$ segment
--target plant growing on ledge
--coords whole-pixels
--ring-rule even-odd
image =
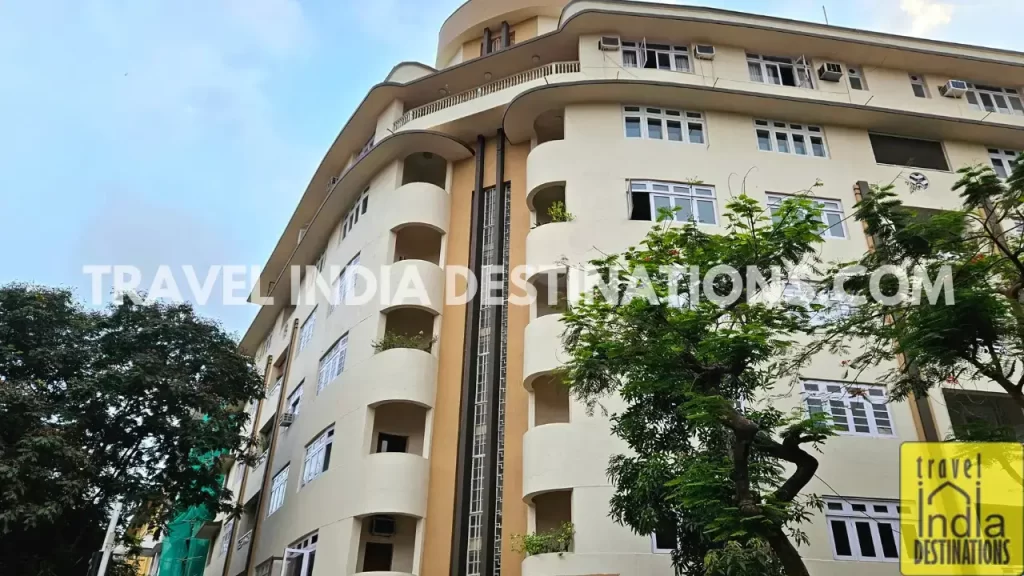
[[[539,554],[556,553],[562,554],[569,551],[573,543],[574,527],[571,522],[563,522],[560,527],[543,532],[528,534],[513,534],[512,539],[512,551],[530,556]]]
[[[690,576],[809,576],[797,547],[809,540],[799,527],[823,503],[819,497],[802,493],[819,466],[813,452],[833,431],[819,414],[807,418],[799,411],[784,413],[771,406],[771,394],[788,394],[806,362],[825,345],[815,339],[809,310],[799,302],[767,302],[752,281],[751,267],[770,279],[773,266],[784,270],[788,262],[816,263],[821,241],[820,210],[804,197],[783,201],[772,217],[753,199],[743,194],[727,203],[725,234],[707,234],[692,223],[682,226],[657,223],[638,247],[591,262],[611,290],[596,288],[564,314],[567,361],[563,378],[573,395],[592,409],[611,394],[621,398],[625,409],[611,416],[612,432],[627,443],[632,454],[612,456],[607,472],[616,489],[610,503],[611,517],[642,535],[655,533],[674,543],[673,560],[678,572]],[[702,274],[720,265],[744,272],[738,275],[721,274],[711,279],[716,295],[740,294],[736,301],[714,302],[706,292],[690,294],[691,286],[683,270],[696,265]],[[661,219],[673,219],[665,210]]]
[[[378,353],[397,348],[404,348],[415,349],[429,352],[436,341],[437,337],[433,335],[427,336],[421,330],[418,334],[412,335],[390,332],[386,333],[382,339],[372,342],[372,346],[375,352]]]
[[[575,216],[567,211],[564,201],[554,201],[548,208],[547,213],[551,220],[551,222],[570,222],[575,220]]]

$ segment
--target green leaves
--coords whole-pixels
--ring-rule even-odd
[[[563,553],[571,550],[575,531],[572,522],[564,522],[557,528],[531,534],[513,534],[511,538],[513,551],[528,556],[539,554],[556,553]]]

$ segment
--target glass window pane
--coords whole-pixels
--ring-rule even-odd
[[[681,122],[674,120],[667,120],[667,127],[668,139],[671,141],[683,141]]]
[[[913,93],[917,97],[922,98],[926,97],[925,91],[923,86],[919,84],[912,84]]]
[[[794,150],[797,154],[804,155],[808,154],[806,147],[805,139],[803,135],[799,134],[793,134],[792,137],[793,138]]]
[[[770,133],[766,130],[757,130],[758,146],[760,150],[767,151],[771,151],[771,140]]]
[[[1006,102],[1005,98],[1001,95],[993,95],[994,101],[997,108],[1001,111],[1008,112],[1009,109]]]
[[[748,68],[751,81],[758,82],[764,82],[764,78],[762,73],[761,64],[754,62],[748,62]]]
[[[836,556],[845,556],[849,557],[853,555],[846,523],[839,520],[831,520],[832,531],[835,547]]]
[[[1009,101],[1011,107],[1014,111],[1019,113],[1024,114],[1024,106],[1020,98],[1010,96],[1012,97],[1007,98]]]
[[[688,134],[689,142],[691,143],[704,144],[703,125],[698,123],[688,123]]]
[[[691,204],[689,199],[685,198],[676,198],[675,204],[679,209],[676,213],[676,220],[682,222],[690,221],[693,217]]]
[[[654,213],[653,215],[655,220],[661,220],[663,217],[660,210],[664,208],[671,210],[672,206],[671,197],[656,195],[653,196],[654,208]]]
[[[858,522],[860,521],[854,523],[858,542],[860,548],[861,556],[866,557],[876,557],[875,547],[871,532],[871,525],[867,522]]]
[[[782,85],[782,81],[778,65],[769,64],[765,64],[765,69],[767,73],[767,82],[778,85]]]
[[[995,171],[1000,178],[1007,178],[1008,174],[1002,160],[997,158],[991,159]]]
[[[671,61],[669,53],[659,52],[657,54],[657,65],[658,69],[667,70],[671,70]]]
[[[809,139],[811,140],[813,154],[818,157],[826,157],[826,153],[824,145],[822,138],[813,136]]]
[[[789,153],[790,151],[789,143],[787,133],[777,132],[775,134],[776,143],[778,152]]]
[[[985,110],[995,112],[996,110],[994,105],[992,99],[991,95],[984,93],[979,93],[982,105]]]
[[[698,200],[697,203],[698,217],[698,221],[702,223],[711,224],[716,223],[716,216],[713,202],[705,200]]]
[[[638,64],[636,52],[631,50],[623,50],[623,67],[637,67]]]
[[[842,224],[842,219],[839,214],[831,213],[825,213],[824,215],[829,227],[827,231],[827,236],[838,238],[845,238],[845,233]]]
[[[628,117],[625,119],[626,131],[626,136],[629,138],[642,138],[640,118]]]
[[[977,99],[976,93],[972,91],[968,91],[966,94],[967,101],[971,107],[977,109],[981,109]]]
[[[886,558],[899,558],[898,549],[893,530],[892,525],[887,523],[879,523],[878,527],[883,556]]]
[[[677,54],[675,57],[675,70],[683,72],[688,72],[690,68],[689,67],[689,59],[686,55]]]
[[[648,137],[651,139],[663,139],[662,128],[662,123],[660,119],[655,119],[649,118],[647,121]]]

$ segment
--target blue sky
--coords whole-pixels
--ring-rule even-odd
[[[5,246],[0,253],[0,283],[19,281],[74,287],[83,299],[89,297],[89,277],[81,273],[84,264],[130,264],[151,275],[158,264],[193,265],[200,271],[213,264],[263,265],[329,144],[372,84],[381,81],[397,61],[416,60],[433,64],[438,28],[462,0],[0,0],[0,229]],[[821,22],[824,3],[832,24],[1024,51],[1018,24],[1024,20],[1024,3],[1008,0],[786,0],[775,2],[719,0],[699,4]],[[230,331],[243,332],[255,312],[254,307],[226,307],[214,300],[200,311],[223,322]]]

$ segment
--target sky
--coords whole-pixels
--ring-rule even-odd
[[[438,28],[461,0],[0,0],[0,261],[0,284],[19,282],[71,287],[83,301],[91,298],[91,277],[82,272],[85,265],[133,265],[142,269],[146,288],[159,264],[171,266],[183,291],[188,287],[179,267],[192,264],[202,279],[212,265],[264,265],[322,157],[358,103],[399,61],[412,60],[434,65]],[[823,23],[824,4],[830,24],[1023,51],[1024,2],[1005,0],[711,0],[691,3]],[[238,335],[244,332],[256,311],[255,306],[226,306],[219,282],[209,303],[197,309]]]

